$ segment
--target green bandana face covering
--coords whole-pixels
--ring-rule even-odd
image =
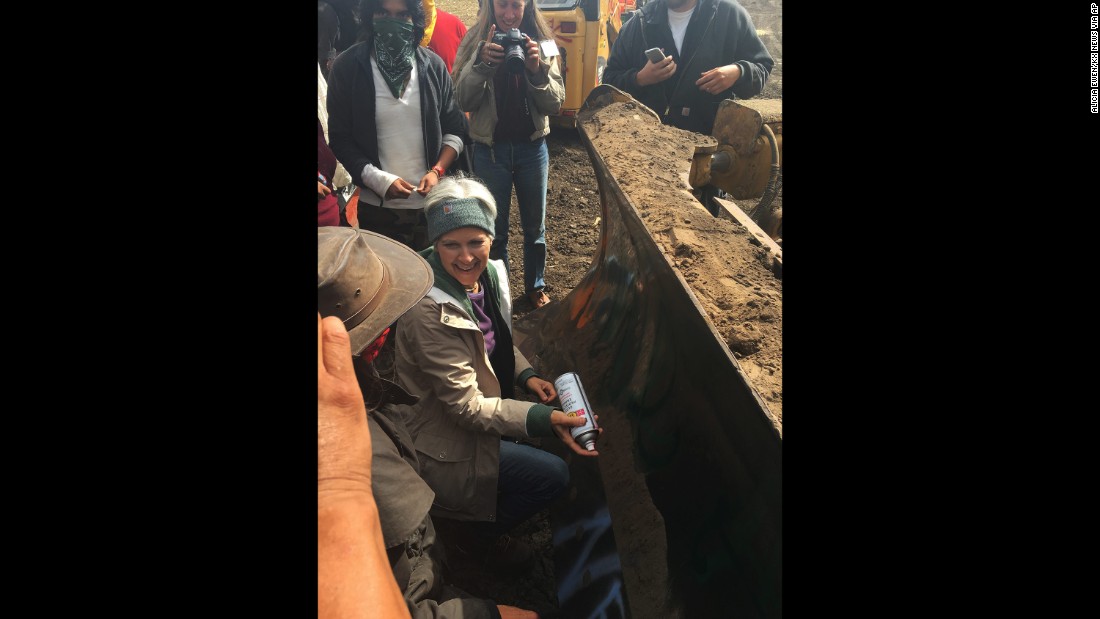
[[[374,32],[374,49],[379,68],[393,96],[399,98],[411,70],[415,47],[413,39],[413,26],[411,22],[390,18],[381,18],[373,20]]]

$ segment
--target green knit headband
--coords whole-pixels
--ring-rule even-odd
[[[479,200],[472,198],[460,198],[441,202],[431,206],[426,212],[427,228],[429,243],[434,244],[440,236],[454,229],[465,227],[476,227],[485,231],[491,238],[495,236],[495,223]]]

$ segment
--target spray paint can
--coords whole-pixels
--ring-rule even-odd
[[[567,372],[558,377],[554,382],[563,411],[569,416],[577,416],[585,418],[585,424],[581,426],[570,428],[571,434],[575,441],[590,451],[594,451],[597,438],[599,434],[597,424],[590,404],[581,384],[579,376],[574,372]]]

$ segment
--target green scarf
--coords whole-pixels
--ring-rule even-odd
[[[390,18],[380,18],[373,21],[375,35],[373,45],[376,59],[381,73],[395,98],[400,98],[409,78],[416,46],[413,40],[413,26],[411,22]]]

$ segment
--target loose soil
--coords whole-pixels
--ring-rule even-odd
[[[706,313],[773,414],[782,422],[782,284],[767,267],[768,251],[748,240],[746,230],[724,219],[716,219],[691,198],[684,177],[694,144],[709,138],[658,124],[634,136],[636,110],[626,109],[623,104],[612,104],[599,119],[601,130],[585,129],[640,212],[642,219],[672,265],[680,271]],[[600,200],[594,169],[577,130],[554,127],[548,139],[550,159],[546,225],[547,264],[545,276],[547,293],[556,302],[566,297],[587,273],[599,239]],[[538,612],[543,619],[563,619],[558,608],[548,513],[544,511],[517,528],[513,534],[531,546],[540,558],[530,576],[503,575],[484,570],[452,554],[446,579],[472,594]],[[782,0],[745,0],[740,3],[749,11],[760,35],[776,62],[760,99],[782,99]],[[523,294],[522,233],[515,198],[511,202],[509,252],[512,259],[509,281],[513,294],[515,320],[534,310]],[[437,7],[455,14],[470,28],[476,23],[478,0],[437,0]],[[650,601],[631,597],[630,605],[645,609]],[[746,210],[755,204],[738,202]],[[654,582],[655,596],[662,584]]]

